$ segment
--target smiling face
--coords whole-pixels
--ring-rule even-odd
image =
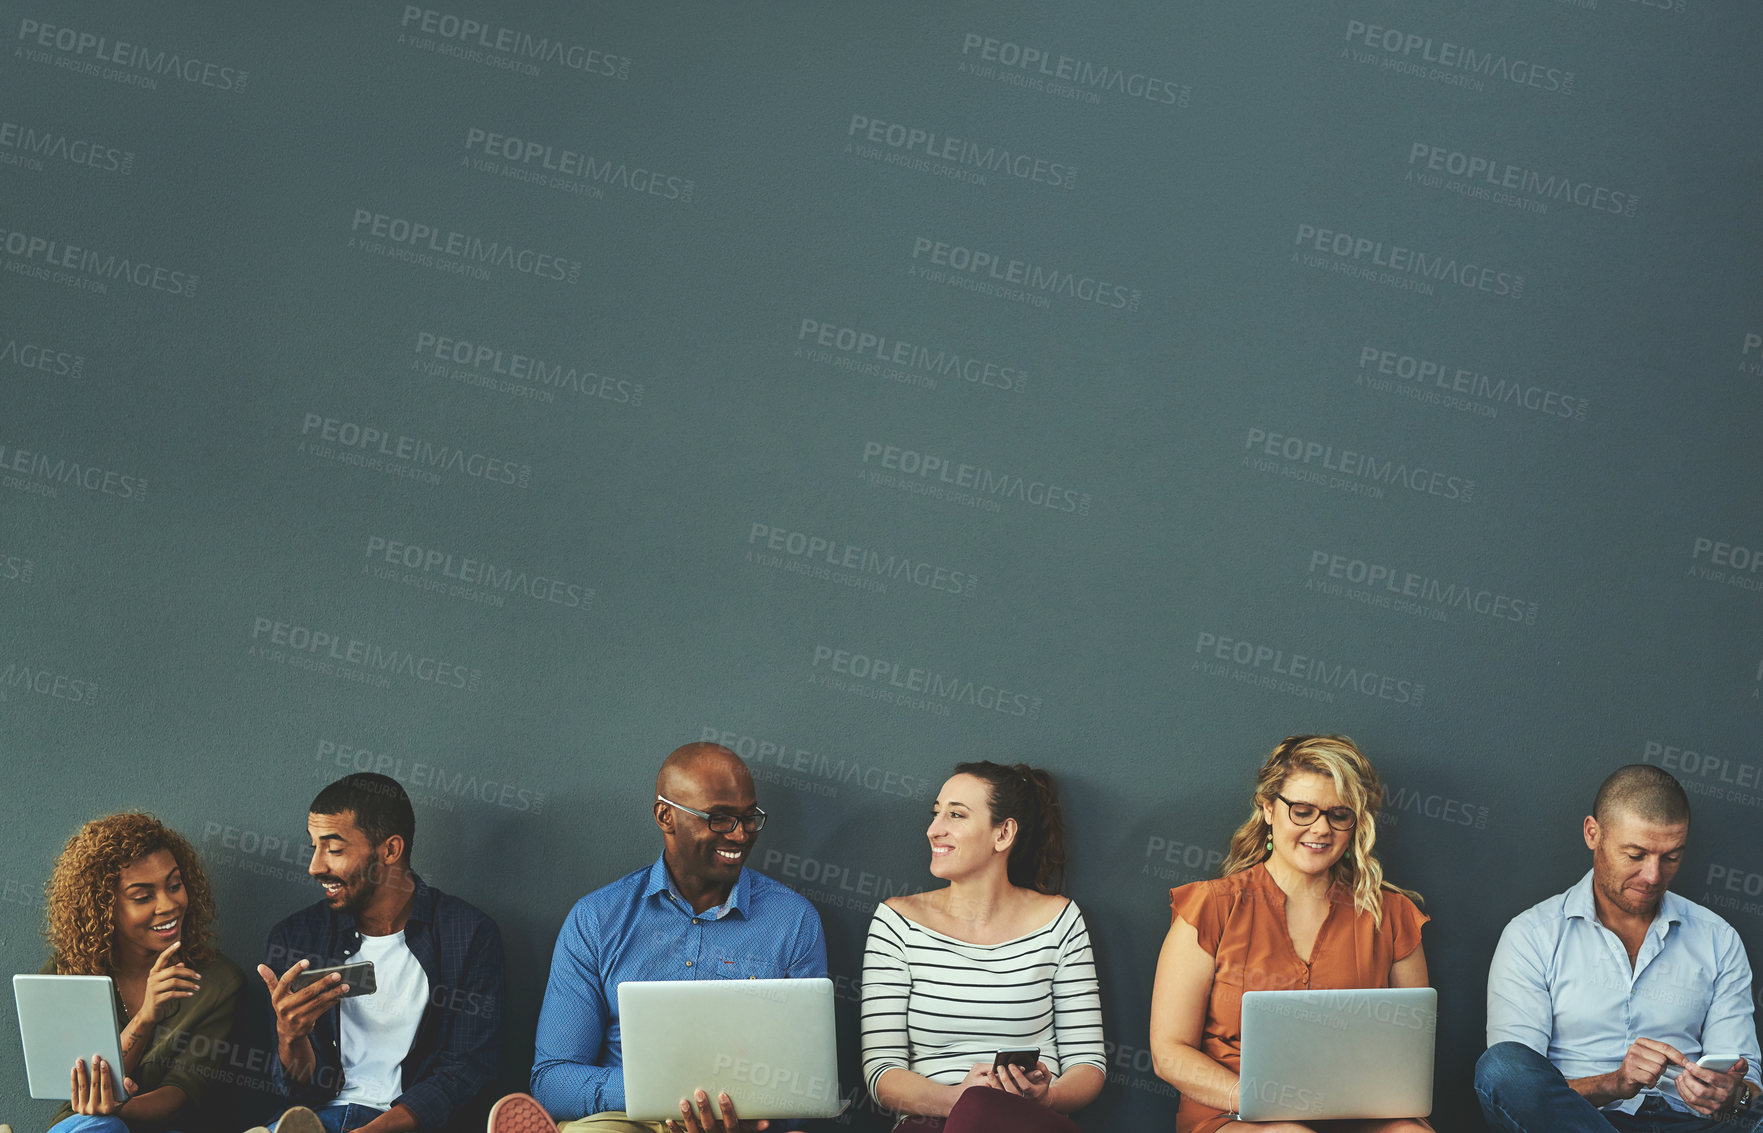
[[[181,938],[189,900],[177,860],[169,850],[161,849],[135,860],[121,870],[116,897],[114,943],[116,956],[131,952],[150,959]]]
[[[990,803],[990,787],[984,780],[970,774],[957,774],[944,783],[932,808],[932,820],[927,832],[931,850],[930,872],[936,877],[947,880],[972,874],[983,869],[1006,866],[1016,829],[1015,821],[993,824]]]
[[[1276,798],[1262,805],[1263,816],[1270,826],[1273,845],[1272,854],[1284,867],[1312,878],[1326,874],[1350,849],[1355,833],[1353,829],[1337,830],[1329,825],[1326,814],[1319,814],[1309,826],[1301,826],[1293,822],[1288,804]],[[1331,776],[1311,770],[1295,770],[1287,775],[1278,793],[1293,803],[1308,803],[1324,811],[1345,805]]]
[[[664,834],[666,863],[676,882],[689,895],[705,892],[720,894],[723,900],[736,881],[759,836],[738,824],[727,834],[711,830],[706,819],[657,801],[654,814]],[[758,806],[753,780],[744,763],[731,752],[706,745],[706,749],[664,774],[659,793],[678,804],[711,814],[737,816],[751,814]]]
[[[368,837],[355,823],[352,810],[333,815],[309,814],[308,829],[314,849],[307,872],[321,884],[329,908],[358,917],[366,909],[387,876],[388,850],[397,842],[401,848],[401,839],[395,835],[378,846],[372,845]]]
[[[1585,821],[1585,840],[1593,852],[1593,884],[1597,897],[1628,916],[1650,919],[1656,914],[1663,897],[1680,866],[1687,841],[1688,823],[1654,823],[1619,808],[1602,825],[1589,816]]]

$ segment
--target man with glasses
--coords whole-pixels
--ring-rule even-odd
[[[625,981],[825,977],[828,973],[825,939],[817,912],[804,897],[745,865],[767,816],[757,805],[751,773],[734,751],[702,741],[678,748],[666,758],[657,777],[653,816],[665,844],[658,861],[579,899],[560,930],[536,1034],[531,1096],[514,1094],[498,1103],[489,1120],[490,1133],[547,1133],[556,1121],[564,1133],[649,1133],[674,1123],[634,1122],[625,1115],[617,987]],[[740,1026],[738,1021],[682,1020],[682,1026]],[[703,1106],[702,1128],[723,1130]],[[698,1113],[679,1127],[698,1129]],[[763,1129],[767,1122],[741,1124]]]
[[[1533,907],[1506,925],[1487,980],[1487,1050],[1476,1065],[1475,1088],[1492,1129],[1559,1133],[1695,1133],[1707,1130],[1753,1133],[1763,1129],[1763,1106],[1758,1105],[1758,1043],[1751,1005],[1751,973],[1742,942],[1731,926],[1711,911],[1668,890],[1688,844],[1691,809],[1682,787],[1666,770],[1636,763],[1618,769],[1601,786],[1583,828],[1593,867],[1574,887]]]

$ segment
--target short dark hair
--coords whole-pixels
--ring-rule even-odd
[[[1599,788],[1594,801],[1592,815],[1600,824],[1608,823],[1617,811],[1625,812],[1648,822],[1663,824],[1687,824],[1690,820],[1690,805],[1683,787],[1670,773],[1656,766],[1645,764],[1629,764],[1618,769],[1605,779]]]
[[[415,817],[412,805],[406,792],[396,780],[379,773],[362,772],[351,774],[333,782],[320,791],[309,808],[309,813],[332,816],[347,812],[352,813],[354,823],[376,847],[394,835],[402,836],[405,848],[405,861],[409,859],[414,840]]]

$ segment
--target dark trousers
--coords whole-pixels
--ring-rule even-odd
[[[1609,1133],[1612,1129],[1627,1133],[1763,1133],[1763,1105],[1756,1105],[1737,1118],[1709,1118],[1677,1111],[1658,1098],[1648,1098],[1635,1114],[1599,1110],[1568,1086],[1562,1074],[1541,1055],[1520,1043],[1504,1042],[1489,1048],[1476,1063],[1475,1090],[1490,1128],[1507,1133]]]

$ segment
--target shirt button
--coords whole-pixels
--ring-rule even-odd
[[[692,924],[696,925],[700,923],[699,918],[694,917],[692,920]]]
[[[693,965],[692,961],[689,960],[684,963],[689,967]]]

